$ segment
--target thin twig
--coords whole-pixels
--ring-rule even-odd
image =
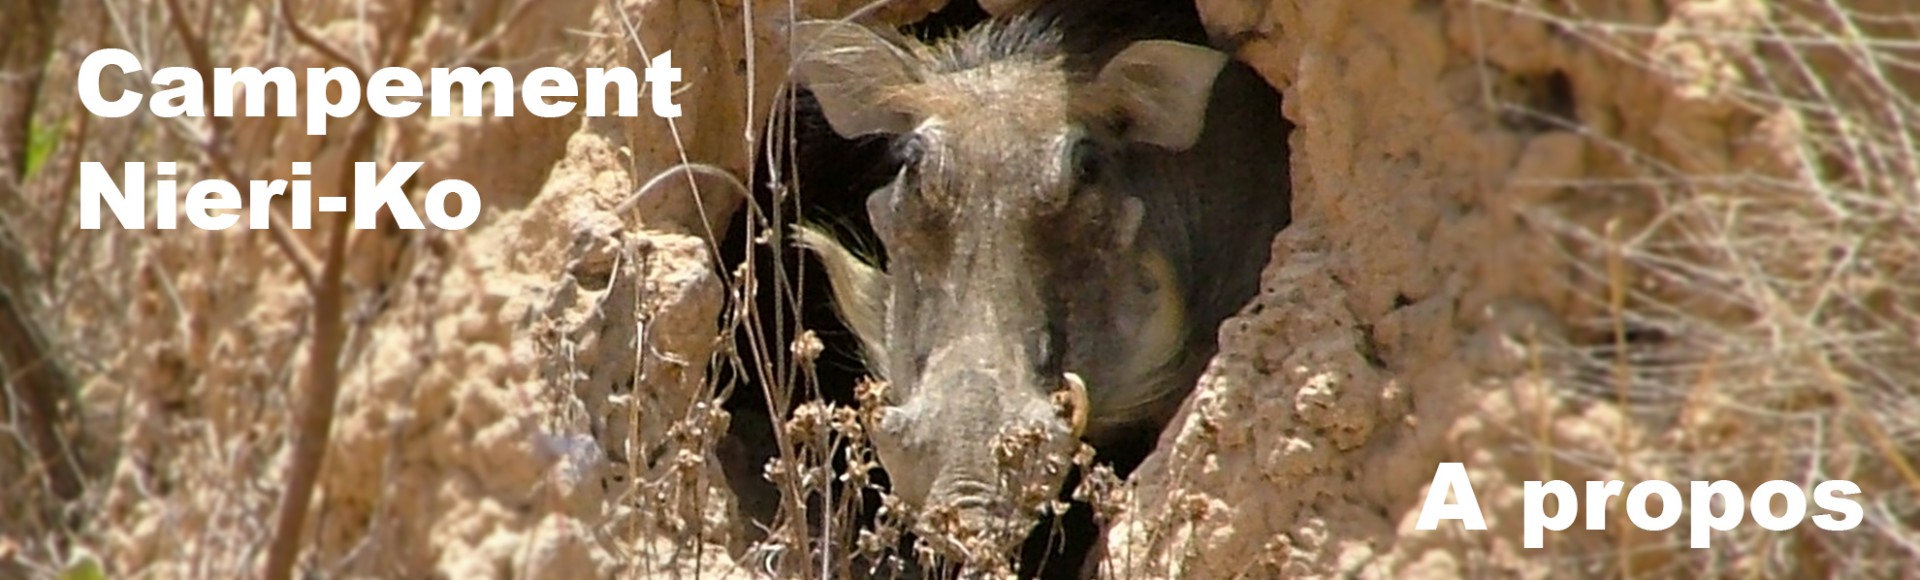
[[[455,59],[452,68],[470,67],[481,53],[492,49],[506,33],[511,29],[513,24],[521,21],[527,12],[538,3],[534,0],[520,0],[509,13],[507,17],[501,20],[485,35],[470,45]]]
[[[14,296],[11,289],[0,285],[0,384],[16,387],[0,393],[0,408],[13,407],[23,412],[22,428],[38,460],[38,470],[45,477],[53,496],[62,500],[72,500],[79,497],[83,489],[83,481],[77,465],[61,459],[66,458],[64,437],[59,432],[61,401],[70,397],[75,390],[72,379],[60,362],[47,354],[41,334],[27,315],[26,304]],[[18,261],[21,257],[10,244],[0,243],[0,260]]]
[[[311,289],[317,282],[315,261],[311,253],[302,242],[291,234],[291,226],[281,213],[270,209],[268,234],[271,240],[282,252],[306,285]],[[211,135],[203,139],[196,139],[203,154],[224,180],[233,183],[240,183],[240,174],[230,155],[230,121],[218,115],[207,115]],[[213,67],[211,55],[204,37],[189,23],[178,0],[166,0],[168,19],[188,54],[191,65],[203,79],[211,79]],[[203,95],[203,105],[211,112],[215,93],[206,90]]]
[[[704,175],[720,179],[744,200],[750,198],[751,194],[747,186],[731,173],[717,166],[701,163],[681,163],[661,171],[647,181],[614,208],[613,213],[623,215],[631,211],[644,199],[665,183],[667,179],[683,172],[693,175]]]
[[[364,79],[367,75],[367,69],[333,45],[317,36],[303,25],[296,16],[290,0],[278,0],[282,23],[299,43],[315,51],[340,65],[350,69],[356,77]]]
[[[343,282],[351,218],[338,215],[329,235],[325,268],[316,286],[312,286],[315,299],[307,376],[300,418],[296,426],[289,470],[263,575],[268,580],[288,579],[300,552],[307,511],[324,462],[331,435],[339,389],[340,355],[345,338],[345,290]],[[406,22],[382,48],[391,52],[375,60],[395,66],[411,56],[412,41],[423,23],[427,0],[414,0]],[[349,135],[339,174],[347,175],[356,161],[370,152],[382,118],[375,115],[359,114]],[[280,0],[283,20],[300,42],[339,61],[351,64],[344,54],[313,36],[294,18],[287,0]],[[352,65],[357,73],[366,69]]]
[[[315,300],[312,319],[313,337],[309,350],[307,381],[303,387],[304,397],[295,431],[289,469],[264,574],[266,580],[286,580],[299,554],[306,514],[330,439],[339,385],[339,357],[344,339],[344,290],[342,282],[351,218],[343,215],[336,218],[329,234],[325,267],[314,293]],[[348,145],[348,154],[342,157],[342,164],[350,164],[369,150],[378,122],[375,116],[361,115],[356,123]]]

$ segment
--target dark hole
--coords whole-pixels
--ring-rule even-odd
[[[758,289],[751,306],[757,315],[745,318],[752,327],[734,328],[739,367],[726,360],[713,369],[719,384],[733,388],[724,408],[732,415],[728,436],[718,451],[729,482],[740,499],[743,515],[760,525],[773,526],[781,504],[780,493],[763,476],[763,467],[780,452],[774,432],[797,404],[821,399],[842,406],[855,406],[853,387],[866,373],[858,357],[858,343],[832,310],[826,274],[819,263],[787,241],[790,226],[797,223],[828,224],[839,234],[873,239],[864,210],[864,196],[890,179],[886,139],[875,137],[847,141],[831,131],[819,113],[810,93],[801,90],[791,106],[790,131],[764,137],[778,141],[757,160],[752,207],[735,214],[720,250],[728,272],[744,261],[756,237],[770,242],[754,248],[753,276]],[[825,348],[813,365],[812,382],[792,359],[788,346],[803,329],[813,331]],[[770,417],[768,392],[787,392],[788,405]],[[825,509],[815,504],[806,511],[817,527]],[[745,528],[756,534],[761,528],[751,523]],[[835,470],[845,468],[836,453]],[[875,483],[886,485],[883,473]]]
[[[1384,369],[1389,368],[1380,352],[1380,346],[1375,334],[1375,327],[1370,324],[1363,324],[1358,326],[1360,333],[1360,340],[1357,349],[1369,365],[1377,369]]]
[[[751,306],[757,313],[747,327],[734,329],[738,365],[724,358],[711,369],[720,385],[731,385],[731,395],[723,405],[733,418],[718,451],[729,484],[738,497],[742,516],[754,520],[744,527],[753,535],[775,524],[782,502],[778,489],[763,476],[765,466],[780,453],[774,432],[799,403],[816,399],[851,408],[856,405],[854,385],[868,374],[859,357],[857,340],[833,312],[825,271],[812,256],[788,243],[787,234],[792,223],[823,225],[864,251],[874,252],[883,266],[886,259],[865,212],[866,195],[889,182],[899,167],[889,137],[871,136],[848,140],[831,131],[810,92],[796,87],[772,132],[762,135],[755,171],[751,206],[735,215],[719,251],[727,273],[743,262],[756,238],[765,238],[770,244],[753,248],[753,274],[758,289]],[[923,38],[947,35],[986,20],[986,14],[975,1],[956,1],[906,30]],[[802,330],[812,330],[825,346],[808,381],[792,359],[787,347]],[[854,522],[862,528],[871,528],[880,500],[872,490],[840,489],[835,497],[861,496],[862,502]],[[835,509],[813,498],[806,510],[809,524],[816,533]],[[789,392],[787,407],[770,417],[768,392]],[[837,474],[846,472],[845,458],[837,449],[832,461]],[[911,562],[911,541],[903,541],[897,551]],[[887,486],[885,473],[875,470],[874,485]],[[855,567],[864,569],[884,562],[858,562]],[[752,336],[757,333],[765,342],[757,346]]]
[[[917,38],[930,39],[944,37],[969,28],[988,19],[989,15],[975,0],[957,0],[949,3],[944,7],[920,21],[903,27],[904,32]]]
[[[1578,348],[1569,385],[1571,391],[1600,401],[1618,401],[1623,397],[1628,405],[1672,405],[1685,390],[1675,391],[1666,386],[1697,380],[1697,369],[1702,362],[1672,348],[1677,341],[1685,340],[1669,329],[1628,320],[1617,339],[1612,320],[1603,320],[1574,329],[1570,336]]]
[[[799,87],[781,114],[786,122],[761,138],[750,207],[734,216],[720,250],[724,271],[732,273],[753,249],[756,316],[743,318],[751,327],[734,328],[738,364],[724,357],[711,369],[719,384],[731,389],[725,408],[734,417],[719,451],[728,482],[739,497],[743,515],[755,521],[744,527],[755,533],[774,524],[781,505],[780,494],[763,476],[764,465],[779,454],[774,432],[796,404],[809,400],[822,400],[849,407],[855,406],[854,385],[866,375],[853,334],[835,316],[825,273],[812,256],[787,243],[788,228],[797,221],[827,226],[859,249],[884,256],[864,209],[867,195],[892,180],[900,163],[887,137],[841,138],[827,125],[809,91]],[[1043,521],[1030,533],[1017,564],[1022,577],[1075,578],[1101,538],[1090,507],[1076,502],[1058,522]],[[959,0],[903,30],[922,39],[943,37],[983,22],[987,15],[975,1]],[[1160,433],[1143,431],[1098,449],[1098,460],[1111,465],[1124,479],[1152,452]],[[801,329],[813,330],[825,346],[810,381],[795,367],[787,346]],[[863,505],[853,524],[870,529],[880,502],[873,490],[836,490],[835,497],[861,496]],[[1191,3],[1178,0],[1135,0],[1173,14],[1198,32],[1200,23]],[[908,566],[902,574],[886,574],[886,562],[856,562],[856,575],[878,565],[880,577],[950,576],[953,570],[927,571]],[[839,516],[816,499],[807,507],[808,525],[820,531],[823,517]],[[789,390],[791,403],[769,415],[768,391]],[[897,546],[900,559],[913,561],[910,537]],[[833,468],[845,472],[844,455],[835,449]],[[1081,478],[1074,473],[1065,486],[1064,498]],[[886,474],[876,471],[874,484],[886,487]],[[754,247],[756,237],[766,239],[770,245]],[[768,374],[774,384],[762,384]],[[765,339],[756,344],[754,332]]]
[[[1516,101],[1504,104],[1507,110],[1502,116],[1504,122],[1512,129],[1526,133],[1537,133],[1556,130],[1568,130],[1578,125],[1576,101],[1571,79],[1564,71],[1555,70],[1542,73],[1517,75],[1512,78],[1512,83],[1517,87],[1519,94]]]

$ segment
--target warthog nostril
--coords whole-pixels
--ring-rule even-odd
[[[964,480],[951,482],[946,485],[941,501],[947,506],[957,510],[986,509],[994,503],[1000,494],[997,487],[982,481]]]

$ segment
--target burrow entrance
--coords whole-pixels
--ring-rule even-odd
[[[722,357],[713,373],[728,394],[726,409],[733,416],[720,455],[751,541],[777,545],[793,541],[799,525],[812,547],[786,546],[762,554],[811,554],[801,559],[817,570],[821,542],[830,543],[838,553],[855,553],[861,530],[873,527],[887,481],[883,470],[873,469],[871,485],[858,489],[840,482],[823,487],[769,482],[768,473],[782,470],[840,477],[849,470],[843,449],[808,449],[793,428],[797,408],[818,403],[849,409],[857,407],[855,387],[867,374],[855,338],[835,314],[825,271],[815,258],[791,243],[787,234],[794,223],[823,225],[885,265],[885,251],[875,237],[865,211],[867,195],[893,180],[902,163],[890,135],[845,139],[832,131],[806,88],[789,87],[771,122],[761,131],[751,204],[735,214],[719,251],[725,267],[750,279],[750,305],[736,294],[721,327],[732,332],[734,357]],[[1091,507],[1076,501],[1066,515],[1039,523],[1023,546],[1017,569],[1023,577],[1077,578],[1101,538]],[[903,32],[927,41],[983,23],[989,16],[974,0],[956,0],[919,22],[902,27]],[[876,559],[853,557],[836,574],[915,577],[927,574],[914,561],[911,535],[901,531],[889,555]],[[1144,433],[1098,449],[1097,463],[1109,465],[1124,479],[1153,451],[1159,433]],[[1171,12],[1199,27],[1199,15],[1190,1],[1166,0]],[[1081,476],[1076,472],[1064,488],[1072,491]]]

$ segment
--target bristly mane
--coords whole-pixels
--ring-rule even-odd
[[[1207,45],[1206,31],[1194,24],[1199,20],[1191,0],[1118,0],[1087,2],[1051,1],[1029,12],[996,18],[955,36],[936,40],[923,55],[930,72],[944,73],[971,69],[991,63],[1013,60],[1038,61],[1064,57],[1066,70],[1077,75],[1093,73],[1117,52],[1138,39],[1165,39]]]
[[[1053,24],[1055,17],[1043,14],[1030,14],[992,20],[948,38],[940,39],[930,46],[928,63],[930,72],[945,73],[966,70],[997,62],[1016,61],[1043,61],[1063,55],[1065,38],[1063,30]]]

